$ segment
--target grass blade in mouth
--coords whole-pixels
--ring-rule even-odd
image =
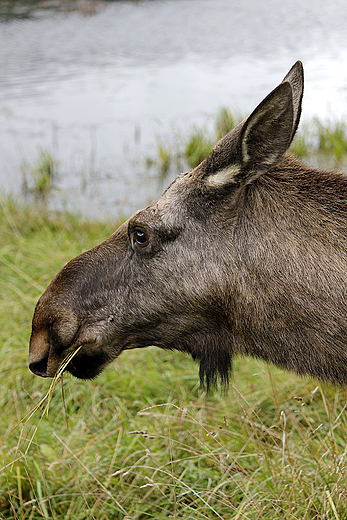
[[[48,390],[47,394],[43,397],[42,402],[47,399],[46,413],[48,417],[48,415],[50,402],[55,388],[57,385],[63,373],[68,365],[78,352],[79,352],[83,345],[80,345],[77,349],[69,353],[60,364]]]
[[[47,401],[46,410],[47,417],[48,415],[50,402],[54,391],[63,374],[64,371],[73,358],[74,358],[83,346],[84,345],[80,345],[77,349],[69,353],[60,364],[54,377],[47,393],[20,421],[0,442],[7,438],[9,434],[15,430],[20,424],[25,423],[31,419],[37,410],[41,410],[46,400]]]
[[[50,402],[55,388],[57,385],[64,371],[68,365],[75,356],[80,350],[84,345],[80,345],[77,349],[69,353],[60,364],[54,377],[51,383],[48,391],[46,394],[34,407],[22,420],[21,422],[29,420],[33,416],[36,411],[42,407],[47,399],[46,412],[48,417],[48,415]]]

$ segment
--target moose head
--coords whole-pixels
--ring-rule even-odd
[[[103,243],[73,259],[57,274],[37,303],[33,319],[29,361],[30,368],[36,375],[52,377],[67,354],[81,348],[67,367],[69,372],[81,379],[93,378],[124,350],[150,346],[187,352],[200,363],[200,379],[208,388],[219,380],[227,384],[234,355],[249,355],[269,361],[283,368],[339,384],[347,383],[347,179],[341,174],[311,169],[287,152],[299,123],[303,90],[303,66],[298,61],[279,85],[257,107],[252,114],[217,143],[211,153],[198,167],[177,177],[158,200],[133,215]]]

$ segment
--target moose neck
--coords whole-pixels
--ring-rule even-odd
[[[245,203],[239,205],[239,220],[235,228],[235,252],[233,256],[239,278],[233,287],[232,301],[233,331],[234,342],[233,349],[237,352],[263,358],[283,367],[301,374],[307,373],[340,383],[347,373],[341,366],[338,372],[328,360],[328,345],[334,343],[343,350],[347,333],[347,286],[341,278],[341,272],[347,272],[347,257],[343,253],[347,248],[347,210],[345,201],[347,197],[347,179],[340,174],[311,170],[309,176],[307,168],[290,156],[284,156],[270,173],[261,177],[255,184],[245,187],[244,195]],[[346,367],[346,359],[340,362]]]

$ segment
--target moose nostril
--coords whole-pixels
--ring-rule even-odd
[[[47,368],[48,356],[37,362],[35,362],[29,363],[29,369],[36,375],[43,377],[47,377]]]

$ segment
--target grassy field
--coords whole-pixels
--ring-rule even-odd
[[[347,435],[347,390],[322,385],[309,379],[302,379],[250,359],[236,359],[234,377],[227,396],[217,393],[206,395],[199,389],[198,368],[189,357],[176,353],[167,353],[155,348],[125,352],[94,381],[82,382],[67,375],[53,393],[48,415],[41,406],[32,417],[28,416],[49,389],[50,381],[38,378],[29,372],[27,365],[30,324],[36,301],[53,276],[69,259],[105,239],[116,228],[115,224],[87,223],[73,216],[48,214],[44,209],[24,208],[4,201],[0,207],[0,288],[0,368],[1,372],[0,471],[0,518],[24,520],[54,519],[75,520],[215,519],[342,520],[347,518],[347,479],[346,475]]]

